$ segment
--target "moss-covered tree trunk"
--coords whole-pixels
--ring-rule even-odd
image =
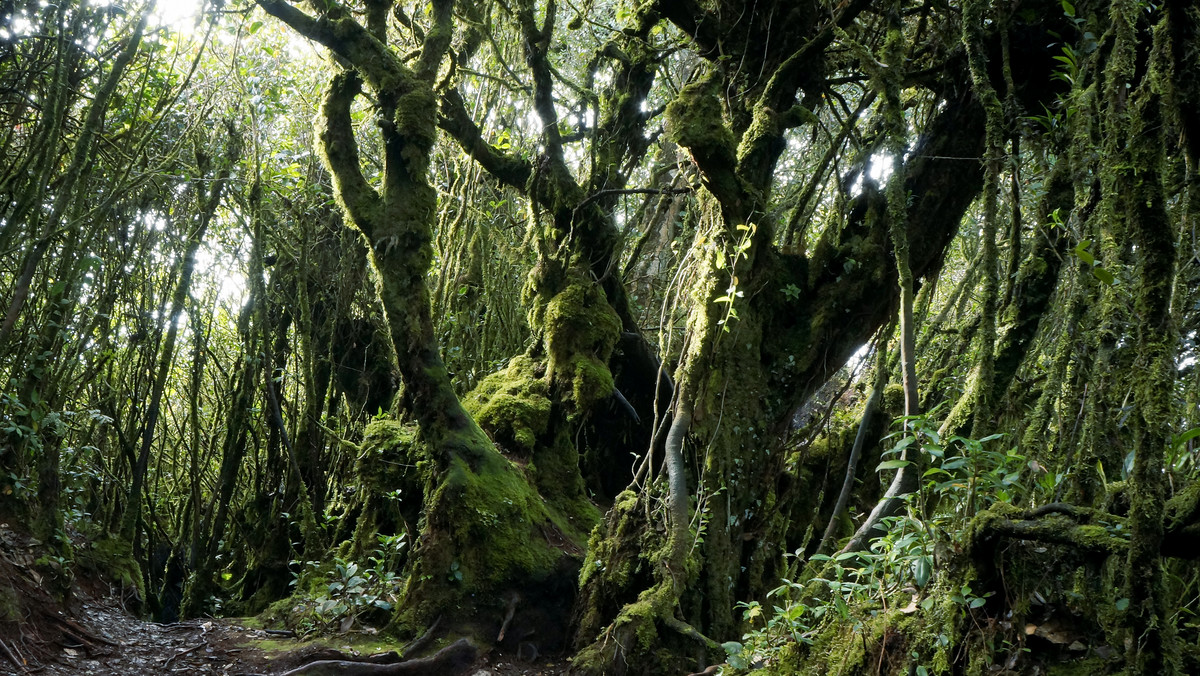
[[[821,52],[836,30],[833,25],[853,18],[863,7],[852,2],[833,22],[795,26],[798,50],[770,64],[764,86],[731,98],[718,66],[683,89],[668,111],[668,128],[696,164],[707,194],[703,199],[707,226],[694,255],[701,263],[702,284],[694,291],[673,409],[676,419],[667,442],[667,486],[639,496],[629,493],[619,499],[592,543],[584,566],[576,641],[582,650],[573,665],[580,673],[656,673],[695,665],[677,662],[680,655],[711,653],[716,640],[736,639],[739,633],[732,611],[737,599],[760,598],[779,576],[782,546],[792,526],[780,506],[808,487],[789,486],[788,462],[780,446],[795,407],[832,374],[895,311],[898,295],[885,206],[868,190],[851,206],[843,228],[829,230],[808,257],[781,254],[772,245],[772,222],[764,212],[786,129],[813,119],[798,99],[807,75],[821,67]],[[913,278],[931,275],[980,183],[981,171],[943,160],[980,154],[984,115],[961,86],[965,71],[959,61],[957,93],[946,97],[904,170]],[[675,13],[668,17],[699,40],[711,37],[712,24],[697,32],[695,22],[709,20],[732,32],[746,27],[721,25],[716,16],[696,17]],[[658,535],[649,527],[661,508],[669,526]],[[673,451],[688,459],[681,472],[671,468]],[[783,20],[766,10],[756,21]],[[730,100],[750,102],[744,109],[727,105]],[[801,293],[784,294],[790,284]]]
[[[1119,0],[1113,4],[1114,47],[1108,72],[1108,111],[1110,142],[1106,145],[1120,215],[1136,249],[1138,286],[1134,293],[1136,310],[1140,320],[1136,326],[1137,359],[1133,370],[1141,375],[1133,393],[1139,417],[1134,426],[1133,465],[1130,475],[1130,536],[1126,584],[1129,606],[1130,647],[1126,656],[1127,673],[1141,675],[1172,673],[1178,669],[1178,653],[1164,585],[1161,552],[1164,536],[1165,487],[1163,454],[1171,443],[1172,405],[1176,367],[1174,356],[1178,335],[1170,310],[1176,258],[1174,229],[1166,208],[1161,175],[1163,162],[1161,91],[1146,74],[1131,92],[1126,89],[1135,82],[1136,36],[1143,13],[1138,2]],[[1152,58],[1149,73],[1164,75],[1162,58]],[[1165,27],[1158,26],[1156,43],[1165,38]],[[1154,53],[1162,57],[1161,43]]]
[[[484,636],[494,635],[512,595],[534,597],[541,593],[569,591],[572,573],[569,517],[546,506],[525,471],[500,454],[456,396],[434,336],[427,275],[432,259],[431,239],[438,200],[428,178],[430,155],[437,131],[434,87],[452,35],[451,1],[434,2],[430,25],[425,28],[419,55],[411,64],[386,44],[386,30],[377,12],[368,13],[368,26],[360,25],[344,7],[335,6],[312,18],[285,2],[263,0],[259,5],[304,35],[321,43],[350,66],[335,73],[323,98],[318,133],[318,148],[334,178],[335,194],[349,221],[366,239],[376,281],[404,385],[403,409],[417,422],[423,495],[403,498],[421,505],[420,534],[409,562],[407,587],[396,619],[410,630],[447,616],[446,626],[478,625]],[[362,174],[350,107],[365,83],[378,113],[377,122],[385,150],[381,184],[373,186]]]

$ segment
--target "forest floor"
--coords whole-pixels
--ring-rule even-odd
[[[78,576],[73,584],[70,604],[58,603],[44,587],[43,566],[34,555],[37,543],[0,522],[0,675],[78,676],[157,676],[165,674],[190,674],[220,676],[278,675],[315,661],[331,659],[366,660],[368,645],[371,653],[402,650],[403,644],[390,645],[379,636],[363,632],[300,638],[249,626],[255,622],[232,619],[198,619],[163,625],[142,620],[126,609],[127,594],[101,580]],[[530,663],[498,652],[483,653],[464,674],[468,676],[559,676],[570,666],[565,660],[544,656]]]

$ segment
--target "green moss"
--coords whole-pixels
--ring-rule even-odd
[[[611,395],[613,390],[612,377],[606,365],[621,331],[621,321],[609,304],[602,289],[594,283],[578,282],[569,285],[547,303],[544,315],[544,329],[549,357],[548,374],[552,380],[570,384],[563,390],[571,392],[571,399],[576,411],[584,411],[597,402]]]
[[[666,109],[670,139],[695,153],[703,154],[711,159],[723,159],[727,168],[735,165],[734,151],[735,141],[733,134],[725,123],[720,98],[720,80],[714,73],[682,88],[677,96]]]
[[[904,389],[902,385],[898,383],[890,383],[884,388],[882,409],[893,417],[902,415],[904,410]]]
[[[585,409],[598,402],[611,396],[615,388],[612,375],[605,363],[593,357],[585,355],[577,355],[570,360],[572,375],[572,397],[577,407]]]
[[[451,466],[434,502],[452,496],[459,507],[460,516],[457,539],[466,546],[459,552],[465,559],[463,584],[468,587],[487,587],[513,579],[547,577],[553,569],[559,554],[544,542],[530,541],[531,529],[549,519],[540,501],[514,467],[493,467],[474,472],[461,461],[455,461]]]
[[[361,451],[355,464],[356,490],[347,511],[358,514],[352,539],[343,546],[342,555],[351,560],[365,560],[377,547],[377,534],[392,535],[406,531],[406,525],[415,525],[421,506],[424,487],[430,476],[431,466],[423,445],[419,443],[417,426],[390,420],[375,420],[367,426]]]
[[[92,569],[126,588],[136,589],[139,598],[146,599],[142,572],[133,554],[132,545],[116,536],[95,541],[89,549],[79,549],[78,560],[81,565]]]
[[[287,639],[265,639],[257,640],[251,637],[237,645],[240,647],[261,650],[269,659],[288,654],[295,654],[315,652],[324,649],[332,649],[344,652],[356,652],[362,655],[370,655],[392,651],[403,652],[404,644],[388,637],[384,634],[366,634],[358,632],[352,632],[330,637],[318,637],[307,640]],[[250,628],[256,622],[255,618],[234,620],[238,624]]]
[[[495,599],[513,584],[535,587],[562,574],[567,553],[582,546],[582,536],[558,529],[548,507],[530,485],[520,469],[497,453],[488,453],[472,466],[459,456],[451,458],[439,482],[427,496],[426,523],[420,548],[420,559],[409,580],[405,607],[394,621],[400,626],[413,631],[445,613],[467,619],[474,617],[480,609],[474,604]]]
[[[364,433],[363,450],[357,464],[356,473],[364,488],[371,490],[390,490],[397,487],[398,479],[392,475],[398,461],[406,462],[414,459],[418,431],[416,426],[391,420],[377,420],[369,423]]]
[[[634,672],[643,674],[682,673],[687,669],[687,663],[680,660],[678,653],[668,649],[667,640],[674,637],[661,634],[658,624],[660,618],[670,617],[674,614],[675,595],[665,582],[641,593],[636,602],[624,605],[608,631],[613,640],[597,640],[579,652],[572,660],[572,673],[585,674],[610,674],[612,664],[637,665]]]
[[[537,363],[525,356],[519,356],[512,359],[506,368],[485,378],[464,400],[464,407],[497,442],[513,451],[533,452],[539,436],[545,434],[550,420],[551,405],[548,386],[545,380],[537,376]]]
[[[0,622],[16,622],[22,620],[24,615],[21,611],[15,590],[10,586],[0,586]]]

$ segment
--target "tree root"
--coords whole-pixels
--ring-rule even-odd
[[[477,658],[478,649],[466,639],[461,639],[455,643],[426,658],[413,659],[391,664],[381,664],[343,660],[326,660],[314,662],[286,672],[280,676],[457,676],[467,671]]]
[[[431,643],[436,631],[442,620],[442,616],[439,616],[429,627],[424,634],[404,647],[401,654],[402,658],[406,660],[411,658],[415,654]]]
[[[1068,546],[1080,552],[1106,556],[1125,552],[1128,548],[1130,529],[1125,518],[1098,510],[1064,503],[1050,503],[1027,511],[989,509],[976,516],[972,529],[971,548],[976,549],[990,540],[1000,537]],[[1200,523],[1188,523],[1168,511],[1165,521],[1165,531],[1160,553],[1167,557],[1194,560],[1200,560]]]
[[[660,618],[665,626],[688,638],[693,639],[707,649],[713,651],[720,652],[723,650],[720,644],[704,635],[689,624],[672,616]]]

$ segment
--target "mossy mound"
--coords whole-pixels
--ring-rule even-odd
[[[502,448],[527,456],[533,452],[540,436],[545,434],[550,420],[551,406],[549,387],[546,380],[538,375],[539,365],[528,356],[519,356],[512,359],[506,368],[485,378],[464,400],[464,407]]]
[[[549,360],[548,367],[552,381],[570,384],[562,388],[569,393],[576,411],[585,411],[598,402],[611,396],[614,388],[613,379],[607,364],[621,331],[621,321],[609,304],[602,289],[597,284],[580,282],[571,284],[551,299],[545,308],[544,323]]]
[[[132,545],[117,536],[94,541],[90,547],[80,548],[77,552],[77,562],[83,570],[97,573],[100,577],[111,580],[126,590],[135,590],[139,601],[146,600],[146,595],[142,571],[134,556]]]
[[[378,535],[411,534],[418,521],[423,500],[424,487],[429,478],[430,462],[417,440],[417,427],[391,420],[377,420],[369,424],[365,432],[362,450],[354,465],[358,481],[347,513],[358,516],[347,557],[361,561],[376,547]]]

